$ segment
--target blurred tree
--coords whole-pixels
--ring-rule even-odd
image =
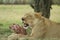
[[[52,0],[53,4],[57,4],[60,5],[60,0]]]
[[[3,2],[3,0],[0,0],[0,4],[4,3]]]
[[[25,4],[26,0],[23,0],[23,4]]]
[[[31,6],[34,10],[36,12],[42,12],[42,15],[47,18],[51,17],[50,16],[50,9],[52,4],[52,0],[34,0],[34,4],[31,4]]]
[[[6,4],[14,4],[16,2],[18,4],[29,4],[31,2],[35,4],[35,2],[39,2],[36,4],[40,3],[42,4],[42,2],[40,1],[44,1],[45,5],[46,3],[46,1],[49,2],[47,1],[51,1],[51,0],[0,0],[0,4],[3,4],[1,3]],[[54,4],[58,4],[59,5],[60,4],[60,0],[52,0],[53,3]],[[50,3],[48,3],[48,4],[49,4]],[[39,4],[39,5],[40,5],[41,4]]]
[[[11,4],[14,4],[15,0],[9,0],[10,5]]]

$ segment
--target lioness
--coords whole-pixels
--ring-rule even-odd
[[[25,26],[26,27],[30,26],[32,29],[31,35],[29,36],[36,38],[60,38],[60,24],[53,22],[50,20],[40,15],[42,14],[38,13],[31,13],[33,14],[29,13],[27,14],[25,14],[23,18],[22,16],[22,20]]]
[[[49,40],[50,38],[60,38],[60,24],[53,22],[50,20],[42,16],[41,16],[41,13],[28,13],[24,15],[24,17],[22,17],[22,21],[24,23],[24,28],[28,27],[28,26],[32,28],[32,31],[31,34],[28,37],[27,35],[23,35],[24,38],[26,38],[27,37],[29,40],[32,40],[32,39],[37,40],[40,38],[44,39],[44,38],[48,38]],[[14,36],[14,37],[19,36],[21,38],[21,36],[19,35]],[[34,39],[35,37],[36,39]],[[31,38],[33,38],[31,39]],[[10,38],[10,37],[9,37]],[[11,39],[10,40],[11,40]]]

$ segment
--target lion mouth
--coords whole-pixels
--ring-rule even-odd
[[[29,25],[30,24],[26,23],[24,18],[22,18],[23,28],[27,29]]]
[[[25,23],[24,24],[23,28],[26,29],[28,29],[29,25],[30,24]]]
[[[24,27],[28,27],[29,25],[30,24],[24,23]]]
[[[28,29],[29,25],[30,24],[23,22],[25,21],[22,21],[23,25],[24,30],[25,29]]]

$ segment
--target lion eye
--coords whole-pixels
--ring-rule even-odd
[[[33,17],[29,15],[29,16],[26,17],[31,18]]]
[[[27,17],[30,18],[32,17]]]

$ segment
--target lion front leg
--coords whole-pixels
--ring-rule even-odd
[[[24,35],[12,33],[9,37],[8,35],[8,40],[19,40],[21,38],[22,39],[27,35]]]
[[[13,33],[12,34],[8,36],[8,40],[17,40],[19,36],[17,34]]]
[[[8,35],[8,40],[40,40],[38,38],[34,38],[33,36],[22,35],[13,33],[13,35],[12,33],[9,37]]]

